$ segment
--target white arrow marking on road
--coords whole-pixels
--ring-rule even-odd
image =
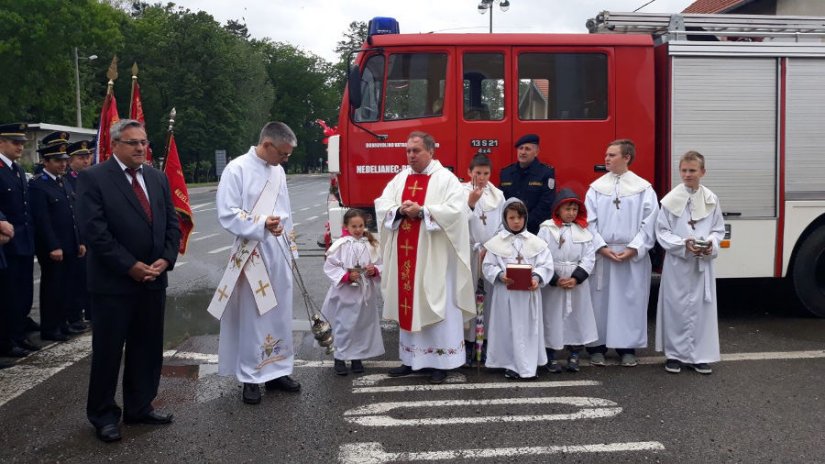
[[[356,378],[353,381],[353,387],[368,387],[373,386],[382,381],[392,379],[394,379],[387,374],[371,374]],[[449,372],[445,383],[455,384],[456,383],[467,383],[467,378],[463,373],[455,372]]]
[[[222,235],[218,233],[213,233],[211,234],[206,235],[196,238],[195,238],[190,241],[194,242],[206,239],[217,236]]]
[[[423,385],[410,385],[394,386],[353,388],[353,393],[389,393],[410,392],[433,391],[464,390],[493,389],[511,389],[517,387],[511,382],[504,382],[500,383],[483,383],[461,384]],[[549,381],[547,382],[522,382],[517,385],[518,388],[552,388],[571,387],[594,386],[602,385],[599,381]]]
[[[617,416],[623,410],[614,402],[606,399],[585,397],[538,397],[534,398],[510,398],[486,400],[449,400],[402,402],[379,402],[351,409],[343,414],[348,422],[364,426],[386,427],[391,426],[408,426],[503,423],[508,422],[530,422],[603,418]],[[464,417],[443,417],[412,419],[397,419],[385,414],[395,409],[416,408],[483,406],[532,405],[555,404],[580,407],[578,412],[536,415],[515,415]]]
[[[194,212],[200,212],[211,211],[216,210],[216,207],[212,207],[214,208],[205,208]]]
[[[215,203],[213,202],[207,202],[205,203],[204,203],[193,205],[189,208],[194,211],[199,208],[213,204]]]
[[[636,442],[578,445],[551,446],[541,447],[469,449],[425,452],[411,452],[387,453],[381,444],[374,442],[345,444],[340,447],[339,462],[343,464],[381,464],[393,462],[412,461],[441,461],[463,459],[501,458],[506,457],[547,455],[556,454],[629,452],[648,451],[660,451],[666,449],[660,442],[651,441],[647,442]]]
[[[207,253],[211,254],[216,254],[231,249],[233,245],[228,245],[230,246],[227,246],[212,250]]]

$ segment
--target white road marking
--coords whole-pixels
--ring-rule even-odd
[[[536,397],[532,398],[505,398],[482,400],[451,400],[392,402],[378,402],[354,408],[344,412],[344,418],[348,422],[364,426],[384,427],[395,426],[421,426],[526,422],[590,419],[612,417],[618,415],[623,410],[615,402],[601,398],[583,397]],[[482,406],[528,405],[533,409],[537,405],[549,405],[578,406],[578,411],[570,413],[539,414],[457,417],[435,417],[411,419],[400,419],[385,414],[397,409]]]
[[[307,218],[305,221],[308,222],[314,220],[318,218],[317,214],[316,216],[312,216]]]
[[[233,245],[228,245],[230,246],[227,246],[212,250],[207,253],[211,254],[216,254],[231,249]]]
[[[28,356],[25,364],[18,364],[0,371],[0,406],[1,406],[39,384],[88,355],[91,350],[91,333],[73,338],[68,342],[56,344]]]
[[[313,207],[320,207],[324,204],[322,203],[318,203],[320,204],[315,204],[311,206]]]
[[[408,385],[373,387],[367,387],[353,388],[353,393],[388,393],[409,392],[432,391],[467,390],[494,389],[510,389],[514,388],[514,383],[510,382],[494,383],[447,384],[435,385]],[[570,387],[597,386],[601,384],[599,381],[548,381],[546,382],[535,381],[531,382],[520,382],[517,388],[553,388]]]
[[[190,235],[196,235],[202,233],[198,231],[194,231],[190,233],[192,234]]]
[[[293,227],[297,227],[298,226],[302,224],[300,223],[293,223]]]
[[[310,207],[304,207],[306,208],[302,208],[297,211],[301,212],[299,211],[305,211],[310,209]]]
[[[659,441],[641,442],[612,443],[598,444],[530,447],[488,448],[436,451],[387,453],[381,444],[376,442],[356,443],[345,444],[340,447],[339,462],[343,464],[381,464],[393,462],[414,461],[449,461],[461,459],[475,459],[562,454],[585,453],[603,453],[653,451],[660,451],[666,449]]]
[[[329,193],[328,189],[318,193],[321,195],[328,195]]]
[[[203,212],[216,210],[216,208],[214,207],[212,208],[206,208],[196,211],[197,212]]]
[[[207,203],[202,203],[194,205],[193,205],[189,208],[194,211],[195,210],[199,208],[213,204],[215,203],[213,202],[205,202]]]
[[[222,235],[218,233],[213,233],[211,234],[206,235],[190,240],[193,242],[194,242],[206,239],[217,236]]]
[[[184,265],[188,263],[187,261],[177,261],[175,264],[175,269],[177,269]]]

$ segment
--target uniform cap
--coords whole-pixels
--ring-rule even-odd
[[[68,142],[69,134],[64,131],[56,131],[48,134],[40,140],[40,145],[47,145],[45,146],[56,144],[67,144]]]
[[[92,153],[91,149],[92,145],[91,141],[86,140],[82,140],[69,144],[67,148],[67,153],[69,156],[84,155],[88,155]]]
[[[65,143],[53,143],[49,145],[41,148],[38,151],[43,160],[58,159],[68,159],[67,149],[68,145]]]
[[[528,143],[532,143],[538,145],[540,140],[538,135],[534,134],[526,134],[519,138],[514,145],[516,149],[517,148],[524,144]]]
[[[4,124],[0,125],[0,137],[5,138],[10,140],[23,141],[27,141],[26,134],[27,124],[23,123],[13,123],[11,124]]]

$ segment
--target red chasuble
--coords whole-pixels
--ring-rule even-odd
[[[400,329],[410,331],[412,327],[413,305],[415,291],[416,261],[419,239],[419,233],[422,226],[422,219],[416,218],[411,219],[405,216],[402,220],[399,228],[397,245],[398,261],[398,315]],[[407,177],[401,200],[403,202],[409,200],[423,206],[430,177],[424,174],[411,174]]]

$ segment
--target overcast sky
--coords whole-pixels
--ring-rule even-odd
[[[374,16],[387,16],[397,18],[402,33],[448,32],[453,33],[482,33],[488,31],[490,13],[478,14],[479,0],[173,0],[178,5],[194,11],[202,10],[210,14],[222,24],[231,19],[245,22],[252,36],[290,43],[331,61],[337,60],[333,50],[351,21],[367,21]],[[507,12],[502,12],[498,6],[494,7],[493,32],[526,32],[563,33],[575,32],[586,33],[585,21],[601,11],[633,11],[650,0],[509,0],[511,5]],[[640,12],[680,12],[694,0],[655,0],[644,8]]]

